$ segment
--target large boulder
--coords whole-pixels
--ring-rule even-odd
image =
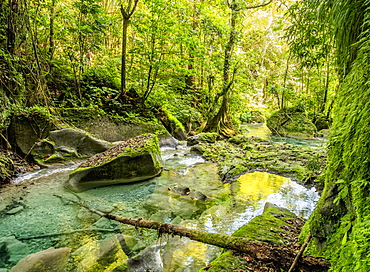
[[[68,186],[75,191],[82,191],[98,187],[145,180],[157,176],[162,171],[162,160],[157,136],[150,134],[145,134],[123,142],[108,150],[102,153],[97,154],[84,162],[75,170],[71,174],[68,182]]]
[[[40,139],[46,138],[51,130],[57,129],[55,125],[54,125],[49,113],[41,108],[30,108],[30,109],[21,111],[13,116],[9,127],[7,132],[10,143],[13,147],[17,147],[25,155],[29,153],[36,142]]]
[[[79,129],[69,128],[59,129],[61,130],[50,131],[48,139],[43,139],[35,144],[33,148],[32,153],[35,159],[48,163],[64,161],[70,159],[83,158],[90,157],[98,153],[105,151],[114,145],[109,142],[98,139],[94,137],[87,132]]]
[[[57,249],[53,248],[49,248],[49,249],[29,255],[24,258],[18,262],[18,264],[11,269],[10,272],[38,272],[43,271],[56,272],[65,271],[65,267],[68,261],[68,259],[71,249],[69,248],[61,248]]]
[[[64,109],[58,113],[66,118],[68,122],[96,136],[100,139],[111,142],[124,141],[140,135],[149,133],[158,135],[160,146],[170,146],[174,147],[177,145],[177,141],[162,124],[155,122],[124,122],[115,120],[105,115],[91,118],[78,118],[77,120],[73,120],[70,116],[83,114],[87,116],[94,116],[90,109],[85,109],[82,114],[80,109]]]
[[[313,137],[317,130],[316,127],[306,115],[302,108],[296,107],[292,107],[294,108],[289,108],[280,110],[274,113],[271,117],[267,119],[267,126],[271,131],[275,135],[283,136],[304,137]]]

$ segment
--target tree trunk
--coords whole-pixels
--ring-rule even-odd
[[[49,30],[49,47],[48,52],[50,62],[53,58],[54,50],[55,50],[54,37],[54,29],[55,11],[55,4],[56,0],[52,0],[51,6],[50,9],[50,14],[49,25],[50,23]],[[50,68],[51,70],[51,65]]]
[[[121,76],[121,94],[124,96],[126,93],[126,66],[127,46],[127,32],[129,23],[129,19],[123,18],[122,35],[122,57]]]
[[[14,55],[15,51],[16,29],[15,23],[16,19],[15,18],[18,11],[18,4],[17,0],[9,0],[8,20],[7,33],[7,50],[9,54]]]
[[[227,137],[232,136],[236,132],[232,125],[229,121],[228,113],[229,107],[229,95],[233,81],[233,78],[230,82],[230,68],[233,48],[235,44],[237,35],[236,28],[236,20],[238,16],[240,8],[236,5],[235,0],[233,0],[229,7],[231,11],[231,17],[230,22],[231,28],[228,42],[225,49],[224,55],[223,78],[223,85],[222,92],[216,96],[214,104],[217,104],[219,98],[223,98],[222,104],[218,112],[207,125],[205,129],[208,131],[215,131]]]
[[[121,12],[123,20],[122,31],[122,55],[121,76],[121,91],[118,97],[117,98],[122,95],[125,97],[126,93],[126,69],[127,47],[127,32],[129,24],[130,19],[135,11],[137,4],[139,0],[133,0],[134,2],[132,7],[132,0],[129,0],[127,7],[125,9],[121,4]]]

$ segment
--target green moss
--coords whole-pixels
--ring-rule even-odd
[[[0,184],[6,183],[9,182],[9,181],[11,177],[14,172],[14,165],[12,160],[0,154]]]
[[[320,175],[325,166],[326,156],[325,150],[313,149],[301,146],[278,143],[273,143],[267,140],[263,140],[255,137],[237,137],[226,141],[219,141],[215,143],[199,144],[192,147],[191,151],[199,153],[208,161],[219,163],[220,175],[222,177],[226,175],[230,177],[239,175],[243,172],[252,170],[271,171],[277,173],[288,175],[304,183],[308,181],[312,182]],[[244,145],[243,143],[249,143]]]
[[[262,241],[275,244],[283,244],[284,242],[281,237],[278,233],[284,231],[280,228],[288,224],[281,219],[289,219],[297,217],[292,213],[287,210],[281,208],[275,207],[268,207],[263,214],[254,218],[247,224],[243,226],[238,230],[233,233],[233,236],[246,238],[256,240]],[[278,218],[274,215],[279,215],[279,218]]]
[[[198,137],[198,141],[204,143],[215,143],[217,139],[218,135],[217,133],[208,132],[206,133],[201,133],[197,135]]]
[[[202,269],[198,271],[236,271],[236,270],[240,271],[248,267],[248,262],[245,260],[239,257],[234,255],[231,251],[227,251],[224,253],[211,263],[212,266],[208,269]]]
[[[154,154],[160,154],[160,148],[158,139],[155,135],[151,134],[144,134],[128,140],[120,144],[94,156],[88,159],[77,168],[71,172],[71,175],[84,170],[101,165],[107,164],[116,159],[120,157],[134,157],[144,153],[148,152],[153,156],[155,165],[158,169],[162,167],[162,163],[161,159]]]
[[[278,234],[284,232],[282,226],[291,226],[283,220],[287,220],[297,218],[294,214],[285,209],[274,206],[270,206],[265,209],[262,215],[257,216],[248,223],[233,233],[233,236],[247,238],[275,244],[283,244],[287,242]],[[213,272],[226,271],[240,271],[244,270],[249,271],[248,262],[244,259],[231,251],[226,251],[212,262],[208,268],[199,270],[200,271],[209,271]]]
[[[353,65],[351,71],[342,82],[339,93],[329,140],[328,165],[324,177],[325,187],[317,208],[311,217],[307,226],[314,238],[312,249],[330,259],[334,271],[369,271],[370,265],[369,253],[370,249],[370,199],[369,195],[370,185],[370,169],[369,165],[370,143],[370,130],[369,126],[370,114],[370,91],[367,73],[368,67],[368,53],[360,54],[356,55],[360,62]]]
[[[57,153],[53,154],[42,161],[42,162],[47,163],[61,163],[66,162],[75,159],[79,158],[78,157],[78,155],[76,151],[75,151],[71,153]]]

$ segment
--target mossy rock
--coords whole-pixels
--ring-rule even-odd
[[[31,153],[36,160],[42,163],[58,163],[76,159],[90,157],[98,153],[100,153],[108,149],[114,145],[104,140],[98,139],[89,134],[89,133],[79,129],[69,128],[63,128],[63,129],[51,131],[48,138],[39,141],[34,146]]]
[[[245,123],[263,123],[265,122],[265,118],[263,114],[259,111],[255,110],[256,111],[251,111],[244,113],[240,116],[240,120]]]
[[[10,271],[12,272],[37,271],[64,271],[66,266],[71,249],[69,248],[59,248],[57,249],[53,248],[49,248],[49,249],[29,255],[19,261],[17,265],[13,267]]]
[[[192,146],[201,143],[215,143],[217,140],[218,134],[216,133],[200,133],[198,134],[188,138],[187,143],[188,146]]]
[[[287,242],[278,234],[286,232],[282,227],[290,225],[284,221],[296,218],[296,215],[286,209],[278,207],[270,203],[266,203],[264,213],[254,218],[247,224],[243,226],[238,230],[233,233],[233,236],[256,240],[273,244],[283,244]],[[228,250],[227,250],[214,260],[205,268],[198,271],[209,271],[213,272],[226,271],[239,271],[244,270],[249,271],[248,265],[248,261]]]
[[[246,144],[250,144],[252,141],[253,140],[249,137],[245,135],[239,135],[241,134],[237,135],[236,135],[228,140],[229,142],[237,145]]]
[[[275,135],[284,136],[307,137],[313,137],[317,131],[316,127],[306,115],[303,111],[296,108],[283,109],[276,112],[269,118],[267,120],[267,126],[271,131]]]
[[[14,165],[12,160],[2,155],[0,155],[0,185],[3,184],[8,183],[10,180],[14,172]]]
[[[50,131],[54,130],[57,128],[50,114],[45,109],[39,108],[30,108],[14,114],[12,118],[11,124],[8,131],[10,144],[14,147],[18,147],[20,151],[24,154],[29,154],[29,153],[36,142],[47,137]]]
[[[83,191],[88,189],[116,184],[128,183],[145,180],[157,176],[162,171],[162,160],[157,136],[150,134],[146,134],[131,139],[121,143],[114,147],[102,153],[97,154],[84,162],[75,170],[70,175],[68,186],[77,191]]]
[[[100,241],[92,241],[73,252],[73,265],[77,266],[72,270],[78,272],[89,271],[93,272],[108,271],[127,271],[127,263],[128,257],[121,246],[125,244],[125,237],[121,234],[117,234],[107,239]]]

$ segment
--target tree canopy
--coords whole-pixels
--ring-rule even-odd
[[[221,132],[226,135],[235,133],[240,121],[240,116],[253,109],[269,106],[273,109],[294,106],[302,101],[311,113],[329,113],[335,79],[328,74],[333,64],[324,65],[323,57],[317,60],[317,65],[306,65],[303,70],[300,63],[309,63],[308,56],[300,60],[304,52],[289,53],[289,40],[293,49],[304,37],[298,35],[299,29],[292,29],[284,40],[285,30],[295,19],[294,11],[288,11],[291,1],[236,1],[185,0],[101,1],[79,0],[60,1],[56,0],[14,0],[10,2],[2,2],[0,19],[1,27],[0,64],[4,73],[0,80],[1,102],[5,113],[15,107],[43,106],[48,108],[83,107],[97,108],[111,114],[127,117],[129,112],[144,107],[165,107],[188,128],[198,132],[204,130]],[[222,127],[235,129],[223,131]]]

